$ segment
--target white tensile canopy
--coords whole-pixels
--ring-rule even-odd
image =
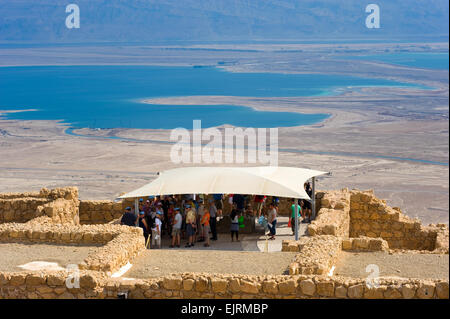
[[[157,179],[146,185],[133,191],[119,197],[120,199],[131,198],[135,198],[135,207],[136,213],[138,208],[138,198],[153,196],[188,194],[234,194],[261,195],[292,198],[299,199],[305,199],[311,201],[313,217],[315,214],[315,177],[329,174],[328,172],[292,167],[264,166],[262,167],[189,167],[172,169],[161,172]],[[312,177],[312,200],[308,195],[304,189],[304,183]],[[295,239],[298,240],[298,214],[295,214]],[[297,202],[295,202],[295,211],[298,212],[299,207]]]
[[[146,185],[133,191],[119,197],[120,199],[129,198],[141,198],[151,196],[187,194],[242,194],[261,195],[311,200],[303,186],[306,181],[313,177],[328,174],[327,172],[291,167],[262,166],[264,167],[186,167],[167,170],[160,173],[157,179]]]

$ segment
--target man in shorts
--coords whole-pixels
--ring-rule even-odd
[[[161,240],[162,220],[161,222],[163,212],[158,212],[156,215],[154,226],[151,230],[152,230],[152,247],[155,248],[161,248]]]
[[[175,211],[175,215],[173,219],[172,230],[171,234],[172,236],[172,243],[169,247],[171,248],[176,247],[180,248],[180,238],[182,222],[182,216],[180,212],[180,209],[178,207],[174,209]]]
[[[191,207],[192,206],[188,204],[187,206],[186,204],[186,231],[188,238],[188,242],[185,247],[187,248],[192,247],[194,246],[193,239],[195,234],[196,228],[196,217],[194,212]]]
[[[255,207],[254,216],[258,215],[258,219],[261,215],[261,211],[262,213],[263,204],[266,196],[256,195],[254,199],[254,205]]]
[[[202,216],[201,219],[200,223],[202,227],[203,232],[202,235],[205,241],[207,242],[203,245],[206,247],[209,247],[210,245],[209,239],[210,225],[210,214],[208,210],[206,210]]]

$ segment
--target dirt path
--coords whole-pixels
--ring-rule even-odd
[[[336,266],[334,273],[336,275],[365,278],[372,272],[366,272],[366,267],[371,264],[378,265],[380,272],[380,276],[391,276],[411,278],[449,279],[449,255],[425,254],[390,254],[383,252],[364,252],[358,253],[342,252],[341,257]]]
[[[62,267],[65,267],[69,264],[76,264],[82,262],[87,257],[89,253],[97,248],[97,246],[86,246],[64,245],[42,244],[3,243],[0,243],[0,271],[23,271],[24,269],[17,267],[21,265],[36,261],[41,261],[57,263]]]
[[[175,250],[148,250],[132,261],[133,267],[123,276],[133,278],[145,278],[161,276],[172,273],[195,272],[201,272],[231,274],[250,274],[255,275],[278,274],[282,274],[287,270],[288,266],[293,259],[296,253],[279,252],[271,252],[267,253],[261,252],[237,251]]]

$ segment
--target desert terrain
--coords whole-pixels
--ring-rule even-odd
[[[1,66],[24,65],[76,65],[99,64],[174,65],[197,65],[218,66],[233,72],[278,72],[323,73],[385,78],[427,86],[433,88],[428,90],[387,87],[361,88],[346,88],[334,96],[273,98],[210,96],[163,98],[142,101],[145,103],[199,105],[223,104],[249,106],[261,111],[274,110],[307,113],[327,113],[331,115],[326,121],[309,126],[279,128],[279,165],[302,167],[333,172],[331,176],[319,178],[317,189],[359,188],[373,189],[378,197],[386,199],[389,205],[398,206],[409,216],[420,218],[425,223],[449,222],[448,125],[448,70],[421,69],[360,60],[345,60],[338,57],[356,54],[373,54],[382,52],[433,51],[440,52],[448,50],[448,44],[413,44],[287,45],[251,45],[245,46],[219,45],[180,47],[125,46],[116,48],[106,47],[8,48],[0,49]],[[73,185],[79,187],[81,199],[114,199],[121,193],[131,191],[154,179],[159,171],[180,166],[170,161],[170,150],[173,144],[169,141],[170,130],[149,130],[123,129],[97,130],[90,128],[76,129],[72,135],[65,132],[70,125],[55,121],[20,121],[7,119],[7,109],[0,104],[0,192],[30,191],[45,187]]]

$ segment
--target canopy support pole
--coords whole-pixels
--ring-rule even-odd
[[[299,208],[298,203],[298,199],[294,199],[295,201],[295,239],[297,242],[298,238],[298,214]]]
[[[135,224],[138,224],[139,218],[138,220],[139,216],[139,207],[138,198],[135,198],[135,201],[134,206],[135,206],[134,210],[135,216],[138,218],[136,219],[137,223]]]
[[[316,216],[316,207],[315,190],[315,177],[312,177],[312,188],[311,203],[312,215],[312,219],[314,220]]]

